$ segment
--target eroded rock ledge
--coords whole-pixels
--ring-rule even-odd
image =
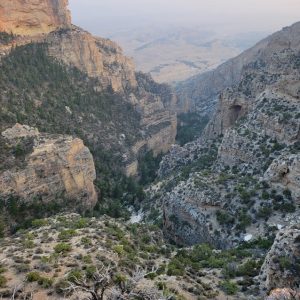
[[[96,178],[95,168],[92,155],[87,147],[85,147],[82,140],[70,136],[45,134],[39,133],[37,129],[22,125],[16,124],[14,127],[6,130],[2,134],[7,144],[7,149],[13,149],[13,155],[8,156],[8,160],[14,160],[13,168],[5,169],[0,171],[0,194],[3,199],[12,195],[16,196],[27,203],[39,199],[44,203],[48,203],[52,201],[60,202],[67,207],[82,208],[85,210],[93,208],[97,200],[97,194],[93,183]]]

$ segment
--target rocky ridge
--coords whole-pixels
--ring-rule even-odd
[[[196,110],[203,114],[212,115],[218,104],[218,95],[225,89],[237,84],[238,84],[244,75],[248,65],[252,62],[256,61],[262,58],[272,57],[273,53],[278,53],[283,50],[290,47],[294,48],[298,47],[297,44],[299,33],[299,23],[296,23],[290,27],[286,27],[281,31],[277,32],[258,43],[253,47],[245,51],[237,57],[229,60],[214,70],[194,77],[182,83],[177,86],[177,92],[179,96],[179,104],[185,111]]]

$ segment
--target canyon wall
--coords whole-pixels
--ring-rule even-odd
[[[222,91],[217,108],[202,137],[169,154],[163,158],[159,174],[162,174],[163,188],[157,192],[162,195],[161,200],[165,206],[163,211],[165,230],[168,236],[181,244],[189,244],[206,241],[220,247],[217,241],[224,241],[234,244],[244,239],[249,234],[251,238],[269,235],[266,226],[285,226],[299,223],[299,163],[300,123],[300,75],[299,71],[300,53],[300,23],[296,23],[263,41],[265,47],[260,49],[254,60],[244,66],[241,80],[236,84]],[[223,242],[221,246],[227,245]]]
[[[65,27],[71,24],[71,16],[67,7],[68,5],[68,0],[2,0],[0,4],[0,30],[18,35],[32,35],[48,33],[61,27]]]
[[[0,55],[7,56],[14,47],[33,43],[40,43],[45,44],[49,55],[69,68],[76,68],[93,80],[95,90],[112,94],[116,94],[125,102],[132,106],[140,117],[140,124],[133,135],[142,136],[126,149],[123,154],[124,159],[125,173],[131,175],[137,175],[138,157],[147,150],[153,150],[154,154],[168,151],[175,142],[177,124],[176,109],[177,99],[171,90],[163,85],[155,84],[151,77],[137,74],[132,60],[124,55],[121,48],[115,43],[107,39],[93,36],[84,30],[71,24],[70,16],[67,6],[68,2],[63,0],[42,1],[32,0],[24,2],[17,1],[6,1],[0,5],[0,13],[1,19],[0,30],[20,35],[0,44]],[[120,136],[124,132],[119,132]]]

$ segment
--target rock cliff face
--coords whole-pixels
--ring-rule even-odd
[[[92,36],[91,34],[77,27],[73,26],[69,29],[64,29],[54,32],[47,36],[47,42],[49,45],[49,54],[54,57],[65,63],[66,65],[76,67],[91,77],[98,78],[102,88],[110,87],[116,92],[123,92],[132,88],[136,88],[137,84],[135,76],[135,70],[132,60],[124,56],[120,47],[112,41]]]
[[[97,200],[97,194],[93,183],[96,178],[96,174],[94,165],[93,158],[88,148],[84,146],[82,140],[68,136],[43,134],[39,133],[37,129],[17,124],[12,128],[5,130],[2,134],[4,141],[9,149],[14,149],[13,155],[8,155],[7,159],[14,166],[0,171],[0,190],[1,198],[16,196],[23,202],[31,204],[35,199],[39,199],[44,203],[48,203],[52,202],[59,203],[64,207],[75,209],[81,208],[85,210],[93,208]]]
[[[71,18],[69,10],[67,8],[68,0],[3,0],[0,4],[0,30],[18,35],[32,35],[48,33],[61,27],[65,27],[71,24]]]
[[[292,295],[292,290],[299,291],[300,275],[299,271],[300,265],[300,226],[292,226],[279,232],[271,249],[268,253],[261,270],[261,273],[258,279],[262,284],[264,291],[268,292],[274,289],[285,289]],[[295,291],[293,295],[297,295]],[[288,297],[285,299],[293,299]]]
[[[257,53],[254,60],[243,67],[243,74],[239,82],[221,93],[217,110],[200,139],[173,151],[162,160],[160,171],[162,181],[161,200],[164,204],[164,217],[166,231],[171,238],[184,244],[196,243],[200,241],[210,242],[219,247],[230,243],[234,244],[240,242],[249,234],[252,238],[269,235],[265,227],[280,226],[299,223],[299,168],[298,157],[300,138],[300,75],[299,71],[300,51],[300,22],[272,36],[258,45],[264,45]],[[213,149],[217,149],[215,155]]]
[[[151,77],[140,73],[135,73],[134,65],[131,59],[124,56],[119,46],[109,40],[104,39],[93,36],[79,28],[74,27],[70,30],[51,33],[47,38],[47,42],[49,45],[49,54],[54,57],[62,61],[67,65],[76,67],[90,76],[99,80],[100,84],[98,88],[102,89],[111,88],[115,92],[123,94],[125,101],[129,103],[137,110],[141,117],[140,125],[140,129],[143,134],[143,139],[137,141],[129,151],[125,153],[124,159],[126,167],[125,171],[127,175],[136,175],[138,166],[137,158],[141,152],[151,149],[156,154],[167,152],[175,141],[177,124],[176,111],[177,98],[167,86],[156,84]]]
[[[274,34],[254,47],[251,51],[256,53],[254,57],[245,52],[241,57],[245,56],[244,63],[238,80],[231,83],[230,88],[221,93],[217,107],[213,117],[206,131],[206,137],[212,138],[223,134],[229,128],[233,126],[238,119],[243,117],[247,111],[256,110],[254,107],[258,101],[254,101],[260,94],[264,92],[264,99],[276,98],[276,101],[289,102],[290,106],[297,106],[299,94],[298,57],[300,49],[300,23],[296,23],[290,27],[285,28],[281,31]],[[277,131],[277,137],[279,134],[281,125],[276,124],[279,121],[273,119],[279,116],[273,114],[273,118],[269,112],[267,119],[263,125],[268,130]],[[238,61],[232,60],[235,66],[239,66]],[[272,92],[277,95],[270,95],[270,87],[272,87]],[[297,128],[300,125],[296,124],[296,136],[298,133]],[[275,121],[276,128],[273,128]],[[263,117],[260,121],[263,122]],[[277,103],[278,106],[282,104]],[[281,140],[285,138],[281,137]]]
[[[266,172],[264,178],[276,187],[278,186],[290,190],[293,196],[299,204],[300,200],[300,154],[292,154],[290,155],[284,155],[273,161]]]

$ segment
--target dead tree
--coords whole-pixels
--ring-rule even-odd
[[[68,287],[62,290],[66,292],[73,292],[80,291],[91,295],[87,298],[90,300],[104,300],[104,296],[106,293],[106,300],[127,300],[131,299],[154,300],[165,300],[159,294],[158,290],[156,288],[142,289],[141,290],[137,288],[139,283],[148,275],[158,270],[153,267],[150,273],[138,266],[133,274],[126,282],[122,282],[118,284],[114,280],[114,276],[112,271],[110,267],[106,267],[102,266],[100,270],[98,268],[91,281],[86,278],[80,279],[75,277],[70,279],[68,282]]]
[[[68,284],[69,286],[63,290],[67,292],[71,292],[80,291],[87,293],[91,295],[88,299],[91,300],[103,300],[105,291],[110,288],[113,284],[113,279],[111,275],[111,271],[109,267],[102,266],[101,269],[97,269],[97,270],[93,276],[92,280],[88,280],[87,278],[81,279],[74,277],[69,279]]]

